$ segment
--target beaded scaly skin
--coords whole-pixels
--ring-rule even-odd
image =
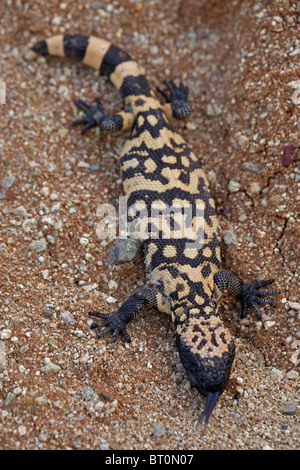
[[[170,315],[176,330],[176,343],[182,362],[198,391],[207,396],[205,408],[198,419],[207,422],[219,396],[227,385],[234,356],[234,341],[229,331],[224,325],[219,315],[219,299],[226,289],[242,301],[242,318],[246,313],[247,307],[251,307],[259,318],[258,303],[274,306],[274,302],[266,297],[279,291],[261,291],[260,288],[271,283],[272,279],[252,284],[245,283],[232,273],[221,268],[220,242],[221,236],[214,203],[206,176],[196,156],[178,133],[174,131],[171,124],[172,118],[179,119],[185,118],[191,113],[191,106],[187,103],[188,89],[181,83],[178,87],[172,82],[164,82],[167,91],[158,90],[165,100],[163,105],[150,86],[141,68],[125,51],[105,40],[91,36],[71,35],[58,35],[44,40],[33,46],[27,55],[28,60],[34,59],[40,54],[74,58],[108,76],[125,101],[126,110],[108,116],[98,98],[92,107],[80,99],[75,103],[84,113],[84,117],[73,124],[83,124],[82,133],[95,126],[104,131],[116,131],[132,129],[131,137],[126,140],[120,159],[123,186],[139,238],[142,242],[148,279],[147,285],[132,295],[118,310],[107,315],[94,311],[88,313],[104,321],[94,323],[91,328],[101,328],[98,337],[111,330],[113,342],[120,333],[127,341],[131,341],[126,326],[134,316],[149,304]]]

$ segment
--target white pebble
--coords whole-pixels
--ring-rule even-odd
[[[300,303],[296,302],[289,301],[286,303],[288,303],[291,309],[296,310],[300,310]]]
[[[13,332],[9,329],[3,329],[0,333],[0,339],[2,340],[6,340],[10,338],[12,333]]]
[[[23,436],[25,435],[27,431],[25,426],[24,425],[20,425],[19,427],[18,425],[18,432],[19,436]]]
[[[237,182],[233,180],[230,180],[229,183],[228,188],[229,192],[234,193],[240,190],[240,183]]]
[[[117,281],[116,283],[114,280],[110,280],[108,283],[108,288],[111,289],[117,289],[118,287]]]
[[[267,330],[273,327],[276,323],[277,322],[269,320],[265,322],[264,325],[265,329]]]

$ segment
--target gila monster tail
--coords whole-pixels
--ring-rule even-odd
[[[105,40],[93,36],[77,35],[57,35],[46,39],[34,45],[26,56],[26,60],[33,60],[39,55],[46,55],[62,57],[68,57],[79,61],[99,71],[100,74],[108,75],[113,84],[121,93],[124,98],[130,95],[142,95],[150,96],[150,89],[146,79],[142,70],[134,60],[132,60],[131,56],[118,47]]]

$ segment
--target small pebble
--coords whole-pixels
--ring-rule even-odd
[[[51,318],[53,316],[54,310],[50,308],[47,308],[43,310],[42,315],[43,316],[47,318]]]
[[[62,321],[66,324],[75,324],[75,319],[72,313],[68,311],[62,311],[61,313],[61,317]]]
[[[159,422],[153,422],[152,420],[151,424],[153,429],[153,434],[155,438],[159,438],[163,437],[166,433],[166,430],[164,426]]]
[[[251,197],[253,197],[260,193],[261,189],[261,187],[259,183],[257,182],[252,182],[248,188],[247,190],[247,194]]]
[[[107,264],[114,264],[118,265],[126,262],[135,261],[141,254],[141,244],[138,240],[128,239],[117,239],[110,248],[108,254],[106,261]]]
[[[288,303],[291,309],[296,310],[300,310],[300,303],[296,302],[289,301],[286,303]]]
[[[291,369],[293,370],[291,370],[286,373],[286,377],[291,380],[294,380],[299,378],[299,372],[295,370]]]
[[[236,238],[233,232],[229,230],[227,230],[223,232],[223,238],[224,242],[227,246],[234,245],[238,245],[237,239]]]
[[[17,397],[16,396],[14,393],[10,392],[8,392],[5,399],[4,404],[7,408],[9,406],[15,402]]]
[[[267,330],[271,329],[274,325],[275,327],[276,322],[271,320],[266,320],[268,321],[264,322],[264,328]]]
[[[50,359],[46,358],[44,361],[44,366],[41,367],[41,372],[43,372],[45,374],[56,374],[62,370],[60,366],[51,362]]]
[[[27,430],[25,426],[24,425],[20,425],[19,427],[18,425],[18,435],[20,436],[24,436],[26,434]]]
[[[261,173],[263,168],[262,165],[258,164],[256,164],[250,161],[245,161],[241,166],[241,170],[250,172],[258,174],[259,173]]]
[[[108,283],[108,288],[111,289],[117,289],[118,287],[118,283],[113,280],[110,280]]]
[[[6,351],[5,342],[1,340],[0,343],[0,370],[6,368],[7,364],[6,357]]]
[[[241,146],[245,146],[249,144],[249,138],[243,135],[240,135],[238,139],[238,144]]]
[[[83,288],[86,292],[90,292],[98,288],[99,286],[99,284],[97,283],[92,283],[94,284],[84,285]]]
[[[95,403],[96,403],[99,401],[99,397],[97,393],[95,393],[93,389],[87,386],[80,391],[80,395],[83,400],[86,401],[91,401]]]
[[[34,241],[29,244],[28,249],[34,251],[38,253],[46,250],[47,244],[47,242],[45,238],[41,238],[39,239]]]
[[[281,412],[286,415],[294,415],[296,413],[297,409],[297,407],[295,403],[288,403],[281,408]]]
[[[12,329],[4,329],[0,331],[0,340],[6,340],[11,338],[12,331],[10,330]]]
[[[1,180],[1,184],[3,189],[7,189],[11,187],[14,183],[16,179],[14,176],[8,176],[10,177],[6,177]]]
[[[239,191],[240,189],[240,183],[237,182],[233,180],[230,180],[229,182],[228,189],[230,193],[234,193]]]
[[[89,241],[88,238],[84,237],[81,237],[79,241],[81,245],[85,246],[88,245]]]
[[[271,375],[274,379],[281,380],[283,376],[283,372],[278,369],[274,368],[273,368],[271,372]]]

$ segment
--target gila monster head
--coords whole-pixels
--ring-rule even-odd
[[[201,422],[203,418],[207,424],[211,412],[215,405],[219,396],[224,390],[228,382],[235,351],[233,339],[229,332],[223,325],[218,317],[211,316],[208,318],[198,318],[190,319],[188,326],[178,325],[176,335],[176,345],[179,352],[182,363],[187,371],[192,384],[196,387],[199,392],[207,397],[205,408],[199,419]]]

